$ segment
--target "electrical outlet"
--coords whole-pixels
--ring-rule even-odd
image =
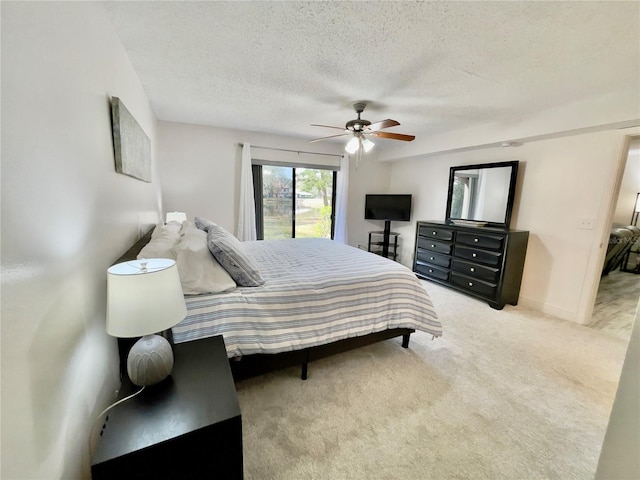
[[[595,219],[591,218],[583,218],[579,220],[578,224],[578,228],[580,229],[584,229],[589,230],[594,229],[595,223]]]

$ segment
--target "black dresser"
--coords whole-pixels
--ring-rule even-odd
[[[461,292],[487,301],[492,308],[501,309],[507,304],[517,305],[520,289],[529,234],[527,231],[456,225],[433,221],[417,223],[414,260],[413,269],[417,276],[446,286]]]

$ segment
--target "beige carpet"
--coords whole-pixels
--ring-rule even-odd
[[[589,326],[628,341],[630,337],[636,310],[640,297],[640,275],[628,272],[623,272],[618,269],[611,272],[607,275],[601,277],[594,307],[592,318]]]
[[[483,303],[432,284],[426,284],[445,328],[443,338],[433,340],[423,332],[412,335],[410,349],[402,349],[398,338],[310,364],[309,379],[301,382],[298,369],[289,369],[237,383],[243,420],[245,479],[511,479],[593,479],[626,348],[626,341],[586,327],[548,317],[520,307],[507,307],[499,313]]]

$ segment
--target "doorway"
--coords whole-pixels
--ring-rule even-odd
[[[593,308],[591,319],[587,326],[599,330],[628,341],[630,336],[640,296],[640,274],[621,270],[619,263],[617,266],[601,276]],[[640,137],[634,137],[630,139],[618,196],[614,201],[615,205],[611,218],[611,228],[630,225],[634,219],[633,214],[637,195],[640,190]]]

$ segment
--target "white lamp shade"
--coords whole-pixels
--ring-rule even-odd
[[[169,223],[169,222],[173,221],[181,223],[187,220],[187,216],[185,212],[173,211],[175,212],[167,212],[166,215],[165,223]]]
[[[184,319],[187,313],[182,288],[175,261],[168,259],[145,259],[120,263],[109,268],[107,278],[107,315],[106,330],[112,336],[125,338],[142,336],[162,331],[172,327]]]
[[[375,146],[374,142],[373,142],[367,138],[365,138],[362,143],[362,145],[365,151],[365,153],[367,153]]]
[[[356,152],[359,148],[359,138],[354,136],[347,144],[345,147],[345,149],[348,153],[352,154]]]

